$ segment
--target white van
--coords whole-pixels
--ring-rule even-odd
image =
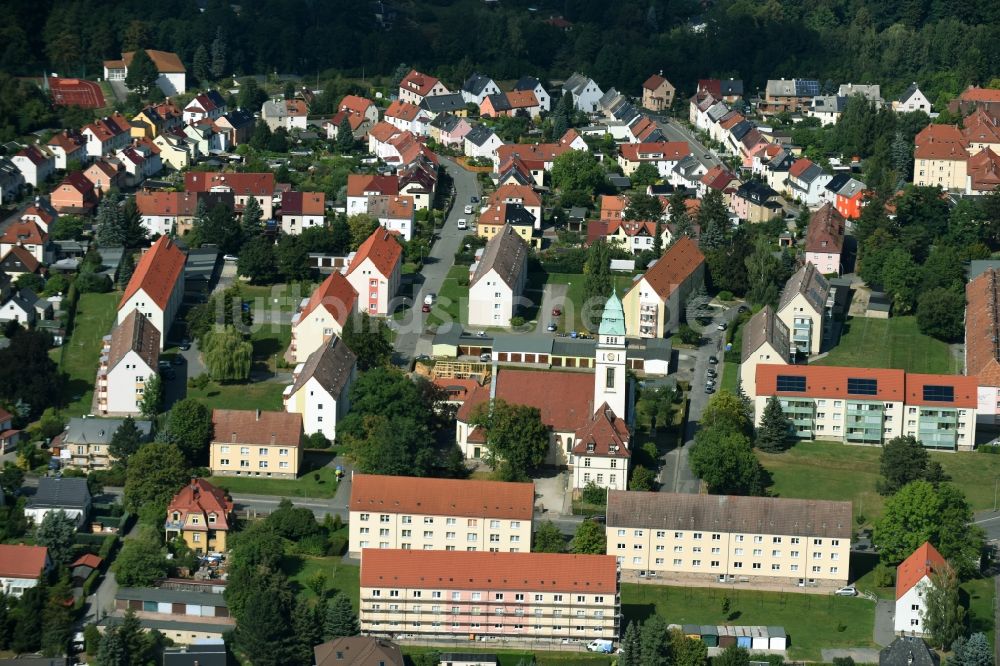
[[[467,220],[466,218],[460,218],[457,224],[457,228],[460,230],[464,230],[468,229],[468,225]]]

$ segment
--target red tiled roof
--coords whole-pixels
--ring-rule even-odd
[[[321,192],[283,192],[281,200],[281,209],[282,215],[321,215],[325,214],[325,193]]]
[[[632,162],[639,161],[678,161],[691,153],[690,145],[682,140],[677,142],[662,142],[625,144],[620,147],[621,155],[627,160]]]
[[[142,255],[127,286],[118,307],[123,307],[133,295],[142,289],[156,303],[161,310],[165,309],[168,303],[176,282],[182,273],[186,260],[186,255],[169,237],[163,236],[155,242],[147,252]]]
[[[921,406],[955,407],[976,408],[978,403],[978,379],[974,376],[950,375],[941,375],[906,373],[906,404]],[[924,400],[924,390],[925,386],[944,386],[953,388],[954,401],[948,402],[929,400]]]
[[[905,371],[896,369],[860,368],[806,365],[796,366],[762,364],[757,366],[756,381],[756,393],[763,396],[778,395],[839,398],[851,397],[847,392],[847,378],[873,379],[877,381],[877,393],[873,396],[865,396],[865,399],[874,399],[903,402],[905,395]],[[805,376],[807,389],[803,392],[777,391],[777,375]]]
[[[449,378],[439,378],[432,379],[433,384],[447,393],[449,401],[463,402],[468,395],[477,387],[480,386],[479,382],[473,379]],[[2,416],[0,416],[0,422],[2,422]]]
[[[358,197],[370,194],[395,195],[399,194],[399,185],[397,176],[390,176],[355,174],[349,174],[347,184],[347,196],[352,197]]]
[[[1000,122],[978,107],[973,113],[963,119],[963,128],[961,132],[964,139],[967,143],[980,143],[995,144],[1000,143]]]
[[[366,98],[354,95],[346,95],[340,102],[337,108],[342,111],[348,111],[363,116],[370,107],[374,106],[374,103]]]
[[[967,173],[971,181],[971,189],[980,192],[991,192],[1000,186],[1000,156],[988,147],[969,158],[967,165]]]
[[[843,247],[846,221],[831,203],[827,203],[811,215],[807,232],[805,246],[806,252],[834,254],[839,254]]]
[[[813,162],[806,158],[801,158],[793,163],[789,169],[789,177],[800,177],[807,169],[813,165]]]
[[[629,291],[636,288],[644,280],[662,299],[666,299],[704,263],[704,256],[694,241],[687,237],[683,236],[674,243],[652,267],[647,270],[642,279],[635,282]]]
[[[32,220],[17,220],[10,224],[0,238],[0,243],[16,245],[23,244],[39,245],[44,243],[48,236],[36,222]]]
[[[524,91],[513,91],[506,93],[508,103],[512,109],[529,108],[540,105],[533,90],[526,90]]]
[[[358,294],[346,278],[340,272],[333,272],[313,291],[307,304],[300,313],[299,322],[303,320],[318,307],[322,307],[335,318],[338,323],[343,326],[354,309]]]
[[[380,273],[387,277],[391,275],[400,261],[402,254],[402,247],[396,239],[395,234],[383,228],[379,227],[362,243],[348,269],[347,274],[349,275],[363,263],[365,259],[370,259]]]
[[[415,119],[420,112],[420,108],[413,104],[399,100],[392,102],[385,112],[384,117],[389,118],[398,118],[407,121],[411,121]]]
[[[615,414],[607,403],[603,403],[595,412],[591,420],[576,432],[576,440],[572,451],[576,455],[588,455],[592,456],[626,458],[630,457],[628,427],[623,419]]]
[[[621,230],[627,237],[644,236],[655,237],[656,222],[648,220],[644,221],[628,220],[613,220],[608,223],[607,232],[608,236],[616,235]]]
[[[536,207],[541,206],[541,198],[532,187],[525,185],[520,185],[509,183],[499,187],[487,200],[487,205],[492,206],[507,202],[519,202],[526,207]]]
[[[47,157],[34,145],[30,145],[17,152],[16,156],[26,157],[30,161],[37,166],[43,164],[47,161]]]
[[[601,195],[600,220],[610,223],[621,219],[628,202],[624,195]]]
[[[89,179],[80,171],[74,171],[66,174],[60,186],[67,185],[74,188],[80,193],[84,195],[93,192],[93,185]]]
[[[185,176],[185,190],[189,192],[208,192],[215,188],[229,187],[235,195],[272,196],[275,190],[275,183],[274,174],[269,172],[261,173],[204,172],[203,172],[187,172]]]
[[[602,594],[614,594],[617,589],[617,565],[614,556],[549,553],[515,553],[471,551],[397,550],[364,549],[359,584],[364,588],[423,588],[494,591],[518,590]]]
[[[400,81],[400,88],[413,92],[421,96],[427,96],[432,90],[435,85],[439,83],[439,79],[419,72],[416,70],[412,70]]]
[[[157,68],[158,72],[163,73],[182,73],[187,71],[176,53],[149,49],[144,49],[147,54]],[[134,56],[134,52],[123,52],[122,59],[126,68],[130,65]]]
[[[354,511],[384,511],[441,516],[463,516],[531,520],[533,515],[534,483],[514,483],[491,481],[354,474],[352,480],[349,510]]]
[[[929,576],[936,571],[941,571],[949,567],[948,563],[934,546],[926,542],[918,548],[897,567],[896,586],[896,599],[898,600],[922,580],[925,576]]]
[[[95,554],[87,553],[82,555],[70,565],[70,570],[79,566],[84,566],[93,569],[97,569],[104,560]]]
[[[379,121],[368,131],[368,135],[377,141],[383,143],[387,142],[391,137],[400,132],[400,130],[391,124],[385,121]]]
[[[214,431],[213,442],[259,445],[275,445],[291,447],[299,447],[303,431],[301,414],[278,411],[246,410],[233,410],[213,409],[212,418]]]
[[[642,88],[653,91],[657,90],[660,86],[666,83],[666,79],[659,75],[653,74],[643,83]]]
[[[569,147],[554,143],[552,144],[508,144],[499,146],[497,150],[498,162],[503,163],[509,158],[516,156],[520,158],[530,169],[537,170],[543,169],[545,164],[553,162],[555,158],[569,150]]]
[[[47,561],[47,548],[40,546],[30,546],[22,544],[14,545],[0,544],[0,577],[24,579],[37,579],[44,569]]]
[[[701,177],[700,181],[709,188],[717,190],[722,190],[728,186],[736,177],[733,173],[723,166],[719,165],[711,169]]]
[[[167,523],[181,523],[185,530],[206,531],[211,527],[213,529],[226,530],[230,528],[229,518],[234,506],[233,501],[227,498],[223,490],[200,478],[196,478],[182,488],[171,500],[167,508]],[[196,514],[202,518],[197,525],[191,525],[188,521],[189,514]],[[209,524],[209,514],[215,514],[215,521]],[[178,520],[173,520],[172,516],[175,512],[179,514]]]
[[[57,216],[45,208],[33,205],[29,205],[21,214],[21,219],[38,217],[45,225],[50,226]]]
[[[136,193],[136,204],[140,214],[154,216],[192,216],[196,213],[198,197],[195,193],[187,192],[143,191]]]
[[[959,95],[959,99],[963,101],[984,102],[989,102],[1000,103],[1000,90],[980,87],[970,86]]]
[[[964,160],[968,158],[968,153],[966,149],[966,142],[960,130],[956,126],[932,124],[920,131],[915,138],[914,156],[918,159],[943,159]]]
[[[609,225],[608,220],[591,220],[587,222],[586,237],[586,243],[588,246],[599,239],[607,237]]]
[[[71,153],[83,147],[86,141],[77,131],[64,130],[52,136],[49,140],[46,145],[54,147],[60,147],[67,153]]]
[[[593,395],[594,374],[560,371],[539,371],[519,370],[503,368],[493,380],[496,384],[496,398],[511,404],[523,405],[539,408],[542,422],[557,432],[574,432],[594,414]],[[459,409],[456,419],[467,422],[476,405],[489,400],[490,386],[477,387]]]

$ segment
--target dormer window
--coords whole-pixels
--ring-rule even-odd
[[[172,515],[172,520],[175,522],[179,520],[180,518],[179,512],[177,512],[175,511]]]
[[[211,512],[208,516],[208,523],[213,525],[216,521],[216,514]]]

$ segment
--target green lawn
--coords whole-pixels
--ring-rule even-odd
[[[91,410],[94,384],[99,363],[103,337],[109,333],[115,321],[120,294],[115,292],[101,294],[95,293],[81,294],[78,301],[71,339],[61,347],[52,350],[51,355],[68,377],[65,397],[68,404],[65,413],[70,417],[88,414]]]
[[[969,628],[971,633],[984,632],[992,645],[995,639],[995,634],[994,630],[995,624],[994,606],[995,602],[995,588],[994,579],[989,577],[967,581],[960,586],[962,599],[967,604]]]
[[[212,381],[203,389],[187,387],[187,398],[197,398],[210,409],[241,409],[258,408],[264,410],[279,411],[283,409],[282,393],[287,384],[280,382],[265,381],[254,383],[220,384]]]
[[[498,656],[500,666],[517,666],[531,662],[530,658],[534,656],[536,666],[546,666],[550,664],[558,664],[564,666],[568,664],[583,664],[597,666],[605,666],[612,663],[612,657],[605,655],[583,652],[537,652],[468,647],[463,645],[459,651],[463,653],[484,653]],[[456,651],[455,646],[441,647],[409,646],[404,645],[400,648],[404,655],[412,655],[425,654],[431,652],[443,652]]]
[[[467,304],[469,288],[467,284],[469,267],[464,265],[455,265],[449,270],[438,295],[438,299],[427,318],[427,325],[439,325],[445,322],[456,322],[461,323],[467,321]],[[458,284],[461,278],[466,284],[462,285]]]
[[[739,379],[739,366],[736,362],[723,361],[722,379],[720,389],[736,393],[738,389]]]
[[[270,286],[253,286],[240,283],[240,290],[244,301],[250,301],[256,318],[272,308],[276,308],[282,312],[294,312],[302,299],[310,296],[313,287],[312,283],[292,284],[278,284]]]
[[[276,362],[280,360],[290,343],[291,335],[291,325],[264,323],[256,323],[250,339],[253,346],[253,358],[254,370],[267,370],[273,372],[277,370]]]
[[[848,319],[839,344],[824,358],[815,362],[816,365],[851,366],[902,369],[911,372],[949,374],[959,374],[962,369],[960,360],[952,355],[947,344],[919,332],[914,316],[890,318],[886,320],[856,317]]]
[[[885,499],[875,491],[879,470],[880,448],[847,445],[833,442],[800,442],[787,452],[780,454],[756,453],[774,480],[770,490],[774,495],[792,498],[847,500],[854,502],[854,516],[863,515],[869,523],[882,514]],[[944,453],[930,452],[931,458],[940,462],[945,471],[965,493],[974,511],[993,508],[993,479],[1000,477],[1000,457],[981,453]]]
[[[642,620],[656,612],[669,623],[783,626],[789,637],[789,657],[793,659],[820,660],[820,648],[873,647],[874,604],[860,597],[856,598],[796,593],[759,592],[746,588],[695,588],[625,584],[621,587],[624,627],[629,621]],[[729,620],[722,612],[723,597],[730,598]]]
[[[228,476],[210,477],[210,482],[237,494],[251,494],[285,496],[291,499],[308,497],[317,498],[329,498],[334,496],[338,485],[333,468],[324,467],[319,469],[303,473],[296,479],[280,479],[257,477],[232,477]],[[319,480],[315,479],[315,474],[319,474]]]
[[[307,599],[315,597],[314,591],[310,589],[308,583],[318,572],[326,573],[328,589],[336,590],[349,596],[356,611],[359,606],[359,578],[360,570],[358,566],[343,562],[342,556],[319,557],[287,556],[282,563],[282,567],[291,582],[296,583],[301,586],[299,595]]]
[[[549,273],[546,282],[550,284],[562,284],[568,286],[561,330],[572,331],[582,331],[587,329],[583,324],[584,306],[584,284],[585,276],[580,274]],[[633,283],[632,276],[616,274],[612,276],[619,297],[623,297]]]

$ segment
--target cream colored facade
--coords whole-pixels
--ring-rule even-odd
[[[761,364],[780,365],[787,365],[784,355],[777,350],[768,342],[764,342],[754,353],[750,355],[741,363],[739,373],[740,385],[744,393],[752,400],[756,397],[756,367]]]
[[[297,477],[301,462],[302,450],[299,446],[256,445],[222,442],[212,442],[210,449],[210,466],[213,476],[248,476],[293,479]]]
[[[600,487],[615,490],[627,490],[629,459],[603,456],[571,455],[574,478],[574,488],[582,489],[592,482]]]
[[[290,344],[290,353],[295,363],[304,363],[310,355],[324,345],[334,336],[341,336],[343,328],[334,313],[322,305],[315,308],[304,318],[297,321],[293,320],[292,337]],[[348,318],[357,314],[357,298],[351,304],[351,309],[347,314]],[[336,311],[342,304],[330,304]]]
[[[571,452],[575,437],[575,430],[550,431],[550,441],[544,465],[552,465],[567,466],[571,457]],[[478,460],[482,458],[487,448],[485,442],[475,441],[470,441],[469,436],[476,426],[458,419],[456,423],[456,442],[466,459]]]
[[[626,320],[626,327],[631,336],[647,338],[663,338],[667,330],[675,326],[679,318],[681,304],[680,289],[674,289],[665,300],[651,287],[644,276],[632,286],[622,299]]]
[[[914,186],[939,186],[946,190],[957,189],[964,190],[966,186],[967,172],[967,159],[963,153],[961,159],[914,159]]]
[[[792,585],[840,586],[847,583],[850,564],[850,539],[759,533],[734,533],[697,530],[626,528],[607,524],[607,554],[616,556],[625,578],[667,578],[671,580],[683,579],[692,582],[769,582]]]
[[[820,353],[823,338],[824,326],[824,312],[816,310],[808,301],[803,293],[797,293],[790,299],[788,303],[777,312],[779,318],[788,328],[791,335],[791,345],[814,355]]]
[[[351,511],[349,521],[349,547],[351,556],[359,556],[364,548],[383,549],[462,551],[530,552],[532,533],[532,521],[491,518],[485,515],[473,517]]]

